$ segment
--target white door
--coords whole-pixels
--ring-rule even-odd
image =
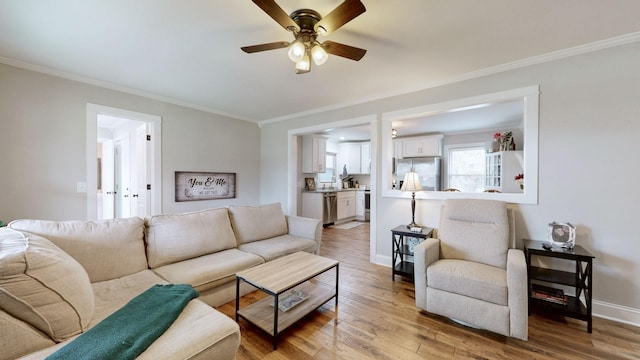
[[[115,174],[115,217],[118,218],[132,217],[130,200],[131,196],[131,155],[129,138],[126,137],[116,141],[114,154],[115,158],[114,170]]]
[[[147,158],[150,151],[151,142],[148,138],[148,124],[145,123],[135,129],[135,144],[136,148],[135,155],[136,160],[135,165],[131,170],[132,180],[131,184],[133,194],[131,200],[131,206],[132,216],[146,217],[150,215],[150,198],[149,194],[150,190],[147,189],[147,184],[150,184],[148,176],[150,171],[150,163]]]
[[[148,216],[162,213],[161,185],[161,120],[159,116],[87,103],[87,218],[91,220],[113,218],[115,214],[115,195],[119,196],[118,216]],[[114,181],[115,171],[113,157],[114,143],[107,145],[104,158],[97,162],[98,151],[102,152],[101,146],[96,146],[96,139],[98,143],[113,141],[127,139],[127,145],[120,144],[121,155],[118,178],[120,189],[108,188],[111,183],[115,187]],[[137,129],[146,124],[146,133],[140,143],[135,139],[142,130]],[[146,140],[147,133],[151,136],[151,141]],[[100,176],[101,184],[96,180]],[[144,179],[138,182],[138,178]]]
[[[115,211],[114,192],[115,194],[114,181],[115,176],[114,171],[114,143],[110,140],[102,142],[101,171],[101,190],[98,194],[102,204],[102,213],[100,217],[102,219],[112,219],[115,215]]]

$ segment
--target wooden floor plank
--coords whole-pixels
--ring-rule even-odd
[[[323,256],[340,261],[339,303],[337,308],[332,300],[281,334],[278,349],[273,351],[271,337],[245,321],[240,320],[242,340],[236,359],[312,359],[316,360],[333,359],[503,359],[576,359],[640,359],[640,328],[599,318],[593,319],[593,332],[589,334],[583,321],[542,314],[534,312],[529,318],[529,341],[523,341],[464,326],[443,317],[418,310],[415,306],[414,284],[398,276],[393,282],[389,268],[369,263],[369,223],[350,229],[324,228],[320,254]],[[265,297],[262,292],[254,292],[240,299],[242,307]],[[234,319],[235,300],[217,309]],[[318,279],[332,284],[335,280],[335,273],[319,275]]]

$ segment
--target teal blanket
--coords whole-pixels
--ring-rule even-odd
[[[110,359],[134,359],[143,352],[161,335],[171,326],[191,299],[198,297],[198,292],[189,285],[179,284],[172,285],[155,285],[132,300],[120,309],[84,333],[56,352],[50,355],[47,359]]]

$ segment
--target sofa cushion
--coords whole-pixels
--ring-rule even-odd
[[[506,270],[501,268],[480,263],[462,260],[443,259],[435,262],[427,268],[427,287],[433,288],[466,296],[471,298],[478,299],[493,303],[499,305],[507,306],[508,302],[508,293],[506,275]]]
[[[287,223],[279,203],[255,206],[229,206],[229,210],[232,224],[237,239],[238,245],[283,235],[288,233]]]
[[[300,251],[305,251],[311,253],[315,253],[317,244],[314,240],[288,235],[283,235],[272,238],[240,245],[238,249],[261,256],[266,261],[270,261],[277,258]]]
[[[229,249],[223,251],[171,264],[156,268],[153,271],[171,283],[184,283],[192,285],[198,292],[203,292],[225,283],[235,280],[235,273],[265,262],[261,257],[235,249]]]
[[[88,274],[92,283],[116,278],[135,273],[148,268],[147,264],[144,243],[144,221],[140,218],[131,218],[113,219],[94,222],[90,221],[64,221],[60,222],[43,220],[16,220],[10,223],[9,227],[21,231],[25,231],[39,235],[48,239],[74,258],[82,265]]]
[[[236,242],[229,218],[227,208],[220,208],[177,214],[156,215],[146,220],[147,248],[148,263],[151,269],[164,265],[236,247]]]
[[[23,233],[2,227],[0,231],[0,308],[17,318],[26,322],[50,336],[55,341],[62,341],[87,329],[94,313],[94,298],[88,275],[82,266],[74,259],[48,240],[33,234]]]
[[[150,359],[234,359],[240,342],[240,333],[238,325],[230,318],[195,298],[187,306],[168,330],[163,334],[139,356],[137,360]],[[164,284],[168,283],[151,270],[146,270],[120,278],[91,284],[95,293],[96,313],[90,325],[95,325],[120,308],[136,296],[155,284]],[[66,342],[27,355],[23,360],[42,359],[66,345]]]
[[[441,258],[466,260],[479,262],[489,265],[505,268],[509,243],[509,226],[506,203],[501,201],[472,199],[447,199],[443,208],[438,235],[441,241]]]

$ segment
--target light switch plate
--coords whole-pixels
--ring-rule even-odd
[[[86,193],[87,191],[87,186],[86,182],[77,182],[77,193]]]

